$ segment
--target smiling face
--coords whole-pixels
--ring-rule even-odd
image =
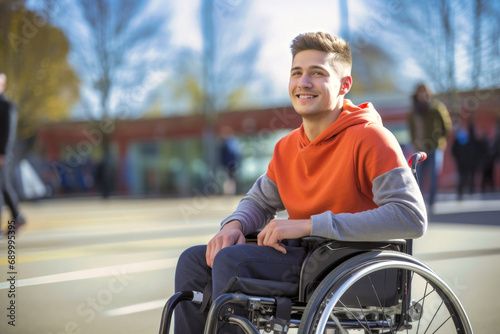
[[[349,91],[352,81],[350,75],[342,76],[343,69],[339,66],[337,69],[332,66],[332,54],[326,52],[314,50],[305,50],[296,54],[293,60],[289,84],[289,92],[292,104],[296,112],[304,118],[322,118],[336,112],[336,118],[341,111],[343,103],[343,96]]]

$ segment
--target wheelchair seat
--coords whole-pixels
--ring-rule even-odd
[[[411,255],[411,240],[399,239],[395,240],[371,242],[352,242],[332,240],[319,237],[306,237],[300,239],[300,244],[308,250],[307,255],[301,267],[299,282],[295,283],[287,282],[282,282],[259,279],[234,277],[229,282],[222,293],[235,293],[237,292],[250,295],[256,295],[266,297],[287,297],[297,302],[307,302],[309,298],[319,284],[335,267],[349,259],[364,252],[371,251],[384,251],[388,250],[402,252]],[[254,234],[246,238],[252,243],[254,239]],[[392,285],[393,287],[395,283],[393,280]]]

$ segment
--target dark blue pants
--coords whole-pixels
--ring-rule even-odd
[[[428,203],[432,207],[435,201],[435,197],[437,192],[439,180],[439,176],[441,172],[442,168],[443,160],[443,151],[439,149],[436,150],[428,153],[427,159],[419,164],[419,168],[417,169],[420,189],[423,190],[423,185],[428,174],[430,172],[429,192]]]
[[[205,257],[206,245],[192,247],[183,252],[179,259],[176,271],[175,282],[175,291],[203,291],[210,277],[212,277],[212,300],[216,299],[232,277],[253,278],[289,282],[298,282],[300,271],[300,266],[307,252],[304,248],[287,246],[287,254],[282,254],[271,247],[243,244],[223,248],[216,256],[212,269],[207,266]],[[182,302],[175,309],[175,334],[194,334],[203,333],[207,312],[199,313],[199,305],[187,302]],[[226,326],[218,333],[236,333],[234,326]]]

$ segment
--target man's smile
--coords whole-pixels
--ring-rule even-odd
[[[305,100],[310,100],[317,97],[319,95],[311,94],[296,94],[296,97],[300,99],[299,100],[303,101],[301,100],[307,101]]]

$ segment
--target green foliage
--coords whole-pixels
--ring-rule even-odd
[[[2,17],[0,24],[0,68],[7,74],[8,80],[6,95],[16,103],[19,112],[18,131],[18,137],[25,138],[35,135],[39,123],[61,120],[67,117],[71,107],[78,99],[78,92],[79,80],[67,59],[69,51],[69,44],[67,39],[60,29],[50,25],[47,13],[37,13],[27,9],[21,1],[1,1],[0,6]]]

